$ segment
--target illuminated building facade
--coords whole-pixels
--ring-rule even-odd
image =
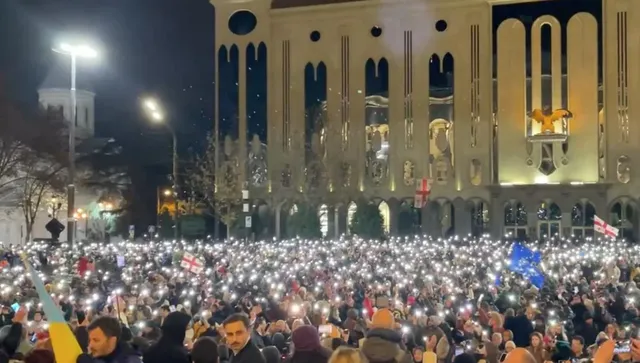
[[[640,51],[640,0],[602,0],[602,20],[587,12],[577,12],[563,22],[549,14],[530,19],[504,19],[494,28],[494,8],[529,1],[507,0],[245,0],[212,0],[216,10],[216,45],[220,61],[235,53],[238,60],[238,145],[248,145],[254,136],[248,130],[247,90],[252,84],[246,70],[255,57],[266,56],[268,131],[264,158],[256,158],[258,146],[237,150],[241,179],[249,182],[252,197],[274,213],[275,234],[282,234],[283,221],[300,200],[311,200],[319,207],[327,236],[345,233],[356,201],[365,200],[378,204],[390,233],[394,233],[404,218],[401,211],[411,209],[418,179],[429,178],[434,182],[428,202],[419,215],[422,230],[433,235],[490,233],[496,237],[508,233],[530,238],[557,233],[565,235],[591,235],[594,213],[620,228],[626,236],[637,236],[640,217],[636,153],[640,139],[640,125],[631,121],[640,118],[640,107],[629,101],[640,97]],[[311,112],[304,94],[309,80],[322,80],[320,110]],[[386,91],[370,95],[367,74],[379,77],[381,68],[387,68]],[[243,29],[233,26],[235,16],[253,20],[252,26]],[[216,83],[220,84],[222,64],[217,64]],[[433,87],[433,78],[440,77],[440,85]],[[266,173],[262,177],[254,175],[259,168]]]

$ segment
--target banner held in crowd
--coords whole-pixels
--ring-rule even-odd
[[[594,231],[603,234],[608,237],[613,238],[617,238],[619,233],[619,229],[617,228],[612,226],[596,215],[594,217]]]
[[[33,268],[27,259],[26,255],[22,255],[21,257],[27,271],[33,282],[49,326],[49,334],[55,357],[57,363],[76,363],[77,358],[82,352],[77,340],[64,318],[62,313],[58,308],[47,291],[42,280],[38,275],[38,271]]]

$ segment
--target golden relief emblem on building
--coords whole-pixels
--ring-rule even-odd
[[[567,155],[570,134],[569,123],[573,116],[571,112],[565,109],[558,109],[552,112],[545,112],[540,109],[534,109],[528,116],[526,132],[527,134],[527,155],[526,164],[538,169],[542,175],[547,176],[551,175],[560,167],[569,163]],[[556,129],[557,123],[560,123],[560,129]]]
[[[572,118],[572,114],[568,110],[560,109],[553,111],[550,115],[546,115],[541,109],[535,109],[531,112],[530,117],[531,119],[541,124],[541,133],[546,134],[556,134],[554,122],[558,121],[562,121],[562,134],[568,134],[568,119]]]

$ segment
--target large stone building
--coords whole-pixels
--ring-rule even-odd
[[[400,224],[401,208],[413,205],[417,180],[432,179],[431,196],[420,214],[422,230],[433,235],[490,233],[496,237],[508,233],[534,238],[553,233],[583,235],[593,234],[592,220],[594,213],[620,228],[626,237],[637,237],[639,224],[637,162],[634,151],[639,151],[640,127],[630,121],[640,117],[640,108],[631,100],[640,98],[640,41],[640,0],[602,0],[601,20],[587,12],[577,12],[563,23],[551,14],[528,20],[509,18],[494,27],[493,8],[532,0],[245,0],[212,0],[216,13],[216,45],[220,57],[237,52],[237,96],[238,145],[250,144],[250,114],[247,109],[247,63],[266,47],[268,83],[266,157],[259,157],[259,147],[225,150],[222,160],[239,159],[240,178],[249,182],[252,198],[266,205],[274,214],[275,234],[282,234],[285,216],[304,198],[317,204],[325,234],[330,236],[345,232],[357,200],[376,202],[385,218],[385,226],[392,234]],[[308,128],[305,100],[305,72],[310,68],[317,74],[326,73],[321,127]],[[377,74],[381,66],[388,67],[388,94],[367,94],[366,73],[370,67]],[[448,69],[444,86],[430,87],[433,61]],[[222,75],[218,64],[215,81],[219,86]],[[234,25],[238,17],[245,19],[245,27]],[[267,170],[263,176],[255,175],[256,170]]]

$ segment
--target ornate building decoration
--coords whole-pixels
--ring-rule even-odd
[[[226,135],[224,141],[223,149],[224,153],[221,168],[222,179],[223,181],[222,187],[227,188],[235,188],[238,184],[239,175],[238,152],[237,143],[228,135]]]
[[[454,136],[452,123],[443,119],[438,119],[431,122],[430,127],[430,139],[431,145],[430,149],[433,160],[431,167],[431,174],[436,182],[438,184],[443,185],[447,183],[451,177],[454,163],[453,144]]]
[[[404,185],[406,186],[410,186],[415,185],[415,165],[414,161],[406,160],[403,165],[403,177]]]
[[[526,126],[527,134],[527,141],[526,150],[529,157],[525,160],[527,165],[537,168],[543,175],[548,176],[554,173],[557,169],[563,165],[567,165],[569,161],[566,155],[568,151],[569,143],[569,124],[574,115],[566,109],[559,109],[550,113],[546,113],[539,109],[534,109],[529,115]],[[539,125],[539,132],[534,131],[534,123]]]
[[[478,186],[482,184],[482,165],[480,160],[476,159],[472,159],[469,166],[470,168],[469,173],[470,179],[470,183],[475,186]]]
[[[286,163],[281,173],[281,183],[282,187],[286,188],[290,188],[292,183],[291,184],[292,174],[290,164]]]
[[[351,186],[351,179],[352,171],[351,164],[347,162],[342,162],[340,168],[340,178],[342,187],[343,187],[347,188]]]
[[[617,160],[617,169],[616,167],[617,177],[618,181],[625,184],[631,180],[631,161],[629,157],[625,155],[621,155]]]
[[[377,126],[368,126],[367,129],[368,140],[366,150],[366,154],[365,165],[369,179],[377,186],[381,184],[386,177],[388,172],[387,157],[386,150],[383,150],[383,138],[384,136],[385,141],[388,136],[388,125],[381,125]],[[386,130],[383,136],[381,132]]]
[[[249,159],[250,181],[252,186],[261,187],[265,185],[267,181],[267,152],[266,147],[260,140],[257,134],[254,133],[249,153]]]
[[[321,187],[324,183],[326,178],[325,177],[326,174],[322,163],[318,161],[314,161],[307,166],[305,170],[305,176],[306,184],[309,188],[313,189],[317,189]]]

